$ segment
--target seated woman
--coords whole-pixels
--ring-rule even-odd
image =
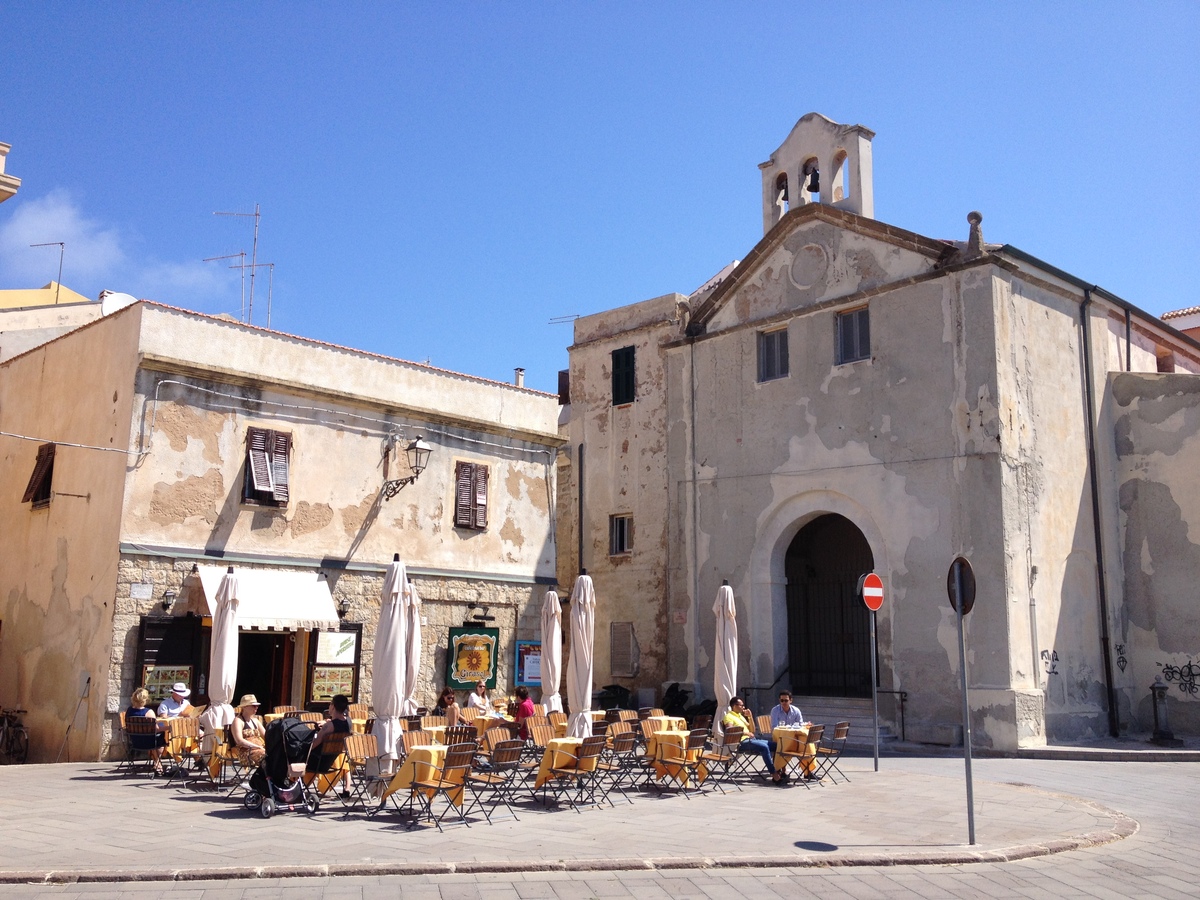
[[[166,735],[160,726],[154,735],[130,735],[131,749],[147,752],[153,763],[155,773],[160,775],[164,773],[161,763],[161,749],[166,743]],[[126,720],[137,717],[147,717],[151,719],[156,719],[155,712],[147,706],[150,697],[149,693],[145,688],[139,687],[132,693],[130,706],[125,713]]]
[[[453,688],[448,686],[443,689],[435,709],[446,717],[446,723],[447,727],[452,727],[459,723],[460,715],[460,709]]]
[[[237,755],[246,768],[257,767],[265,756],[265,727],[256,714],[260,704],[254,694],[246,694],[240,699],[239,712],[231,727],[231,731]]]
[[[468,708],[474,708],[485,714],[490,711],[490,704],[486,684],[483,680],[476,682],[474,691],[468,696],[466,704]]]
[[[519,735],[522,740],[527,740],[529,735],[525,720],[535,714],[534,704],[530,698],[528,687],[518,686],[515,691],[518,702],[515,714],[515,721],[520,725]]]
[[[348,717],[349,701],[345,695],[339,694],[333,696],[328,709],[329,718],[323,723],[314,736],[306,766],[306,772],[317,775],[331,770],[341,751],[330,753],[322,753],[321,749],[333,735],[345,735],[351,732],[351,724]],[[349,770],[344,773],[342,796],[348,796],[349,788]]]

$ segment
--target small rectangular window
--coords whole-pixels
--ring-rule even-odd
[[[837,363],[841,364],[871,358],[869,312],[868,307],[837,315]]]
[[[489,473],[488,466],[482,464],[457,461],[455,473],[455,527],[483,530],[487,528],[488,520],[487,510]]]
[[[621,405],[634,402],[636,394],[635,365],[635,348],[631,346],[612,351],[612,405]]]
[[[570,385],[569,370],[560,370],[558,373],[558,401],[560,406],[570,404]]]
[[[616,677],[635,677],[638,673],[638,649],[635,636],[633,622],[611,622],[610,627],[610,675]]]
[[[610,555],[620,555],[630,553],[632,549],[632,515],[612,515],[610,519]]]
[[[31,502],[31,509],[40,509],[49,507],[52,495],[52,486],[53,470],[56,447],[55,443],[47,443],[39,446],[34,468],[23,496],[22,502]]]
[[[289,433],[254,427],[248,427],[247,432],[247,454],[243,490],[243,504],[286,507],[290,495],[290,479],[289,464],[291,437]]]
[[[759,332],[758,337],[758,381],[763,382],[786,377],[789,373],[788,348],[788,334],[786,329],[780,329],[769,332]]]

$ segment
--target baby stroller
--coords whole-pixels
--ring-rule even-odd
[[[244,807],[249,810],[258,809],[264,818],[269,818],[279,809],[293,810],[302,807],[311,815],[316,813],[319,805],[319,796],[311,786],[305,784],[302,778],[316,729],[314,725],[294,718],[283,718],[267,726],[265,734],[265,758],[249,779],[249,789],[243,799]]]

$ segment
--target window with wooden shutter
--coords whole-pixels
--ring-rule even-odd
[[[460,461],[456,463],[455,478],[455,502],[454,523],[456,527],[468,528],[481,530],[486,529],[488,522],[487,504],[488,496],[489,471],[487,465]]]
[[[638,674],[639,662],[639,653],[632,622],[611,622],[610,627],[610,675],[614,677],[634,677]]]
[[[612,405],[621,405],[634,402],[636,395],[635,347],[631,346],[612,351],[611,357],[612,373]]]
[[[289,467],[291,437],[289,433],[251,427],[247,430],[247,454],[244,483],[243,502],[249,504],[273,506],[286,506],[290,497],[289,486],[290,482]]]
[[[33,509],[47,508],[50,503],[52,492],[51,491],[56,444],[48,443],[39,446],[34,468],[23,496],[22,502],[30,502]]]

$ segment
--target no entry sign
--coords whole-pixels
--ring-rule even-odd
[[[864,577],[861,587],[861,594],[865,604],[871,611],[877,611],[882,607],[884,599],[884,586],[881,578],[876,573],[869,573]]]

